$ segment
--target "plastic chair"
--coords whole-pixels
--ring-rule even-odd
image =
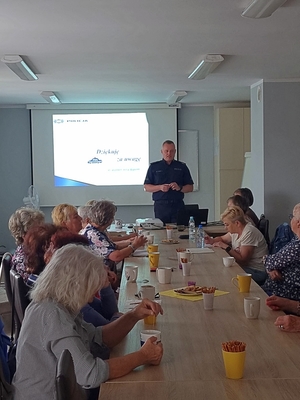
[[[263,235],[266,241],[268,246],[269,246],[270,242],[269,233],[269,220],[265,218],[265,215],[263,214],[261,214],[258,225],[258,228]]]
[[[65,349],[61,354],[57,364],[56,373],[56,382],[57,400],[86,400],[87,396],[85,390],[77,383],[72,356],[69,350]]]

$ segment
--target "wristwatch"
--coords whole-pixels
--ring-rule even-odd
[[[227,246],[225,250],[228,254],[232,249],[232,247],[231,246]]]
[[[128,247],[131,248],[132,252],[132,253],[136,250],[132,244],[129,244]]]
[[[182,185],[179,185],[179,191],[181,191],[183,187]]]

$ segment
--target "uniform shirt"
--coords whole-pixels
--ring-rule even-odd
[[[268,248],[264,237],[260,231],[255,227],[252,224],[248,223],[243,230],[243,231],[239,238],[237,233],[231,234],[232,246],[233,249],[238,251],[241,246],[253,246],[254,250],[252,256],[247,265],[243,265],[243,267],[247,267],[262,271],[266,271],[263,262],[263,256],[268,255]]]
[[[191,176],[190,172],[186,164],[180,161],[174,160],[169,164],[163,159],[162,160],[151,163],[148,169],[144,184],[160,185],[175,182],[180,186],[191,185],[194,183]],[[152,194],[153,201],[163,200],[167,200],[180,201],[185,197],[183,192],[170,189],[168,192],[159,191]]]
[[[75,315],[71,313],[61,305],[50,300],[46,300],[38,303],[33,302],[27,307],[18,342],[16,355],[17,365],[16,372],[13,379],[14,393],[14,400],[53,400],[57,399],[55,384],[56,367],[59,357],[64,349],[68,349],[72,355],[77,382],[85,388],[95,388],[108,379],[109,375],[109,367],[106,361],[92,356],[91,349],[94,343],[102,345],[102,330],[84,322],[80,314]]]

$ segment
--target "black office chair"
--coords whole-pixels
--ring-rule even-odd
[[[185,206],[184,206],[186,210],[197,210],[199,209],[199,205],[197,204],[185,204]]]
[[[87,400],[87,395],[83,388],[77,383],[72,356],[68,349],[65,349],[61,354],[57,364],[56,373],[56,382],[57,400]]]
[[[0,270],[1,270],[0,274],[1,278],[3,275],[4,279],[4,283],[7,297],[10,304],[12,303],[12,292],[10,280],[10,273],[12,256],[11,253],[7,252],[3,255]]]
[[[16,326],[15,340],[18,338],[24,317],[26,307],[30,304],[30,300],[28,296],[28,293],[30,289],[25,283],[23,279],[20,274],[15,271],[16,270],[10,269],[10,279],[12,291],[12,314],[14,315]]]
[[[258,225],[258,228],[263,235],[266,241],[268,246],[269,246],[270,242],[269,233],[269,220],[265,218],[265,215],[263,214],[261,214]]]

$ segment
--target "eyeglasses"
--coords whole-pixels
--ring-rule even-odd
[[[294,215],[293,214],[289,214],[289,218],[291,221],[294,217]]]

